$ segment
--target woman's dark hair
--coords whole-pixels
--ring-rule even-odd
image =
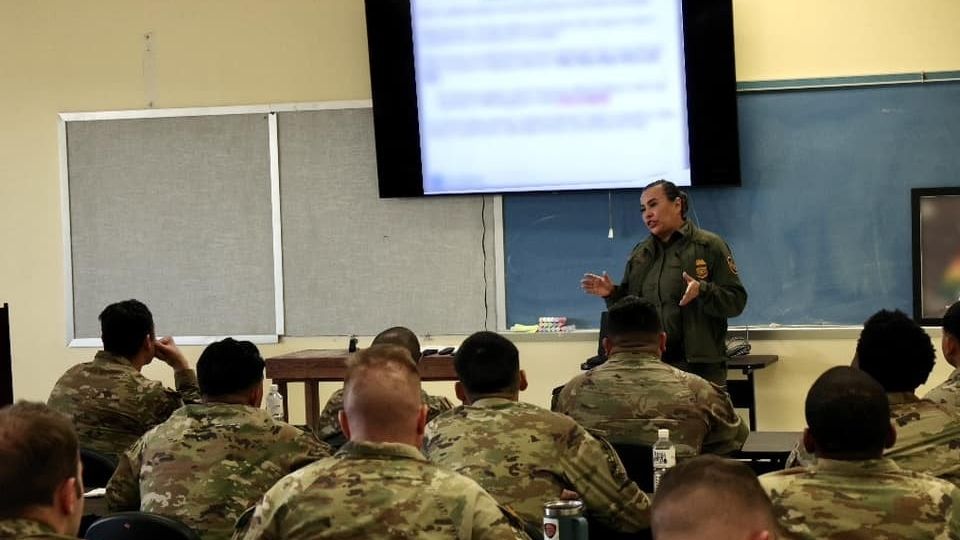
[[[663,186],[664,192],[667,199],[672,202],[679,198],[681,201],[681,218],[686,219],[687,212],[689,205],[688,196],[686,192],[682,191],[672,182],[662,179],[660,179],[645,186],[644,191],[657,186]]]

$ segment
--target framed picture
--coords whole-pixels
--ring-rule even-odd
[[[921,324],[927,326],[940,326],[946,309],[960,299],[960,187],[945,188],[915,188],[911,190],[911,197],[913,228],[913,266],[914,318]]]

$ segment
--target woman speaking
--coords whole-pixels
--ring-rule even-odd
[[[715,234],[701,229],[686,219],[687,195],[671,182],[660,180],[647,186],[641,196],[641,208],[643,220],[651,234],[634,248],[627,263],[621,284],[615,286],[607,274],[585,274],[580,284],[585,292],[604,298],[608,306],[627,295],[636,295],[654,303],[668,338],[663,360],[682,370],[696,374],[721,386],[726,384],[726,347],[727,319],[739,315],[745,307],[747,294],[739,278],[734,260],[725,241]]]

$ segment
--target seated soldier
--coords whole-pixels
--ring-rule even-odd
[[[78,441],[75,431],[68,418],[42,404],[22,402],[0,409],[0,487],[0,539],[35,539],[39,540],[76,538],[84,508],[82,477]]]
[[[956,369],[960,363],[960,302],[955,302],[946,312],[942,321],[942,329],[941,350],[948,364],[955,368],[946,381],[930,391],[925,395],[925,399],[946,405],[960,411],[960,369]]]
[[[653,445],[656,441],[658,429],[669,429],[672,442],[677,446],[677,459],[685,459],[701,453],[725,454],[740,449],[747,436],[749,430],[735,411],[728,395],[723,389],[695,375],[681,371],[661,361],[660,357],[665,347],[666,335],[662,332],[656,309],[649,301],[629,295],[611,307],[608,314],[608,334],[602,341],[609,358],[606,363],[576,377],[564,387],[558,398],[555,409],[570,416],[586,428],[600,433],[613,444]]]
[[[652,507],[652,529],[655,540],[775,540],[781,536],[771,503],[752,470],[745,464],[711,455],[702,455],[679,464],[668,471],[660,482]]]
[[[94,361],[73,366],[56,382],[48,400],[49,406],[71,418],[77,430],[81,447],[116,458],[150,428],[166,420],[172,412],[184,404],[198,402],[200,398],[196,375],[171,338],[155,339],[153,318],[148,308],[138,300],[128,300],[108,305],[99,316],[104,351],[97,352]],[[147,379],[140,372],[155,357],[173,367],[177,391],[164,388],[160,382]]]
[[[840,366],[829,369],[815,381],[806,398],[805,411],[807,426],[803,436],[803,445],[818,458],[816,464],[807,468],[793,468],[760,476],[760,482],[771,498],[777,517],[789,533],[800,539],[842,538],[851,540],[889,538],[906,539],[955,538],[960,536],[960,490],[949,482],[921,473],[902,469],[893,460],[883,457],[883,449],[892,447],[898,434],[890,422],[890,406],[882,386],[863,372],[853,368]]]
[[[927,473],[960,484],[960,414],[954,408],[916,397],[915,390],[927,380],[935,361],[935,352],[930,338],[920,326],[902,312],[881,310],[866,321],[858,341],[853,365],[871,376],[885,389],[890,406],[891,419],[897,430],[897,442],[883,453],[904,469]],[[800,444],[789,464],[810,465],[816,461]]]
[[[456,352],[455,365],[459,380],[456,384],[457,395],[465,404],[435,418],[427,425],[424,450],[430,461],[473,478],[502,504],[513,510],[530,525],[541,527],[544,503],[558,499],[565,490],[575,491],[585,503],[590,519],[618,532],[631,533],[649,527],[649,500],[637,485],[629,479],[614,450],[606,443],[595,438],[570,418],[530,404],[519,402],[519,392],[527,387],[526,375],[519,368],[519,353],[515,345],[504,337],[492,332],[478,332],[467,338]]]
[[[253,343],[228,338],[210,345],[202,353],[197,364],[203,403],[187,405],[176,411],[168,420],[149,431],[122,455],[118,468],[107,486],[107,502],[112,511],[139,510],[168,516],[182,521],[206,540],[228,539],[233,534],[235,520],[259,499],[276,481],[304,465],[330,455],[329,447],[301,430],[273,418],[261,408],[264,362]]]
[[[333,393],[327,402],[318,421],[318,437],[337,449],[347,441],[341,429],[339,421],[339,413],[343,408],[343,389],[339,389]],[[407,349],[414,361],[419,362],[421,358],[421,347],[417,336],[409,329],[397,326],[383,331],[374,338],[371,345],[397,345]],[[433,396],[421,391],[421,398],[428,408],[428,421],[437,415],[453,407],[452,403],[446,398],[441,396]]]
[[[411,538],[423,540],[471,539],[478,540],[527,538],[522,532],[516,532],[493,498],[472,480],[432,464],[419,452],[426,420],[426,408],[421,401],[420,379],[415,362],[405,348],[388,345],[376,345],[356,353],[348,363],[344,386],[344,410],[339,414],[342,427],[349,440],[333,457],[320,460],[282,479],[267,492],[257,507],[245,536],[247,540],[299,539],[308,540],[360,538],[369,540]]]

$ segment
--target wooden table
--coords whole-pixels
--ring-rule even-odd
[[[266,359],[266,376],[276,383],[284,400],[284,418],[289,420],[288,397],[288,382],[303,382],[305,387],[305,412],[307,426],[317,427],[321,408],[319,389],[319,382],[343,381],[346,371],[346,364],[349,354],[346,350],[308,349]],[[728,381],[728,388],[735,406],[748,409],[751,431],[756,430],[756,410],[754,380],[753,373],[778,361],[777,355],[747,355],[731,359],[727,369],[741,371],[748,379]],[[421,359],[419,365],[422,381],[457,381],[452,355],[431,355]]]
[[[303,382],[305,387],[305,409],[307,425],[316,428],[321,410],[319,382],[343,381],[346,371],[346,362],[350,355],[346,350],[308,349],[266,359],[266,376],[278,385],[279,390],[284,399],[284,418],[289,419],[287,384],[291,382]],[[453,357],[449,355],[430,355],[422,358],[418,364],[422,381],[456,381],[457,377],[453,364]]]

